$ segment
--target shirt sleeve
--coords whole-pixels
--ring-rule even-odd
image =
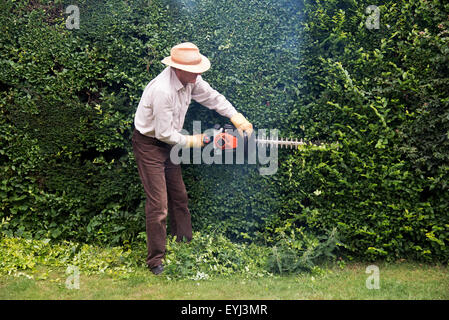
[[[192,99],[208,108],[217,112],[221,115],[225,117],[230,118],[237,113],[236,109],[233,106],[224,96],[210,86],[209,83],[204,80],[199,75],[192,91]]]
[[[174,105],[172,99],[168,93],[161,91],[154,93],[153,104],[152,102],[155,121],[155,137],[159,140],[166,143],[171,144],[177,144],[186,145],[186,137],[174,129],[173,121]]]

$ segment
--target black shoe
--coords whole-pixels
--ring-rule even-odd
[[[164,268],[163,264],[161,264],[155,267],[150,268],[151,272],[156,275],[157,275],[161,274],[164,270]]]

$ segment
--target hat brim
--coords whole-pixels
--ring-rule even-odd
[[[209,59],[203,55],[201,54],[200,53],[201,58],[201,62],[199,64],[193,65],[187,65],[175,63],[170,56],[164,58],[161,62],[166,65],[189,72],[194,73],[202,73],[210,69],[211,64]]]

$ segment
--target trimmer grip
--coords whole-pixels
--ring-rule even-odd
[[[206,135],[203,137],[203,144],[206,145],[210,143],[212,141],[210,137]]]

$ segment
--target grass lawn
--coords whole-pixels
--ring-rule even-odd
[[[243,299],[248,300],[279,299],[283,300],[306,299],[401,299],[410,300],[414,299],[449,300],[449,267],[404,262],[392,264],[379,263],[379,289],[367,289],[366,284],[369,275],[365,271],[368,264],[352,263],[347,265],[342,269],[335,266],[327,268],[323,275],[313,276],[308,274],[249,279],[244,279],[238,276],[197,281],[192,280],[174,281],[161,276],[154,276],[149,271],[141,269],[127,279],[118,279],[105,275],[80,275],[79,289],[68,289],[65,284],[67,275],[61,270],[52,270],[46,267],[39,268],[39,273],[49,273],[45,280],[30,279],[25,276],[0,276],[0,299],[106,299],[133,299],[202,300]]]

